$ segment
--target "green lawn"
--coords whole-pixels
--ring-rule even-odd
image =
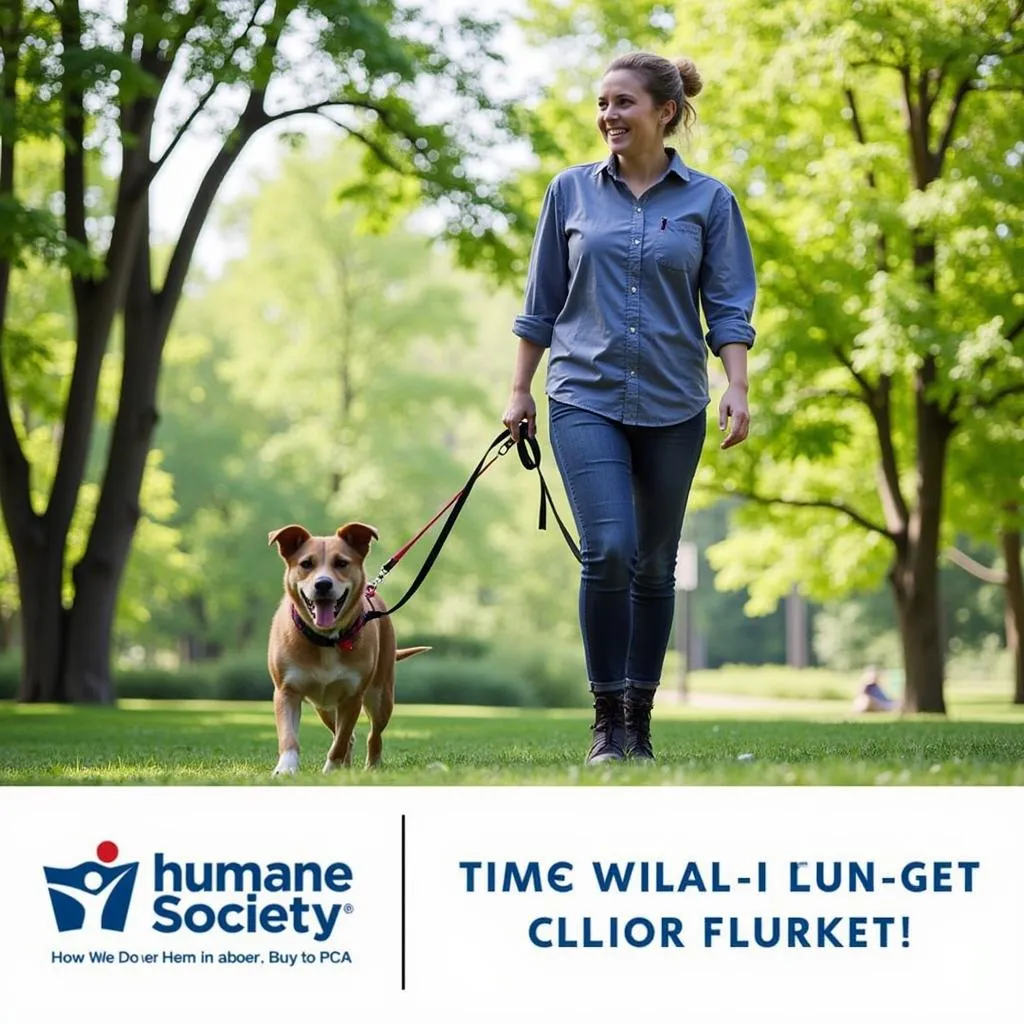
[[[850,716],[847,701],[785,701],[773,707],[700,708],[670,705],[656,709],[654,734],[659,761],[655,766],[612,765],[586,770],[581,764],[589,739],[590,710],[534,711],[457,707],[399,706],[385,736],[384,769],[370,774],[358,769],[326,777],[319,772],[330,736],[309,710],[302,718],[303,771],[292,780],[270,780],[276,754],[272,707],[256,703],[126,701],[118,709],[0,704],[0,784],[267,784],[372,785],[663,784],[873,785],[1024,784],[1024,710],[980,692],[959,703],[951,701],[949,719]],[[367,728],[364,720],[357,732],[356,755],[361,766]]]

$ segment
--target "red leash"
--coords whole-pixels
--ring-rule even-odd
[[[418,541],[464,494],[470,484],[467,484],[452,496],[439,510],[409,541],[387,560],[372,581],[367,584],[366,590],[367,596],[372,596],[383,579],[398,563]],[[509,436],[483,466],[477,470],[472,479],[474,483],[497,459],[507,453],[515,444]]]

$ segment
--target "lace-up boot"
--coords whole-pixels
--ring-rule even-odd
[[[595,723],[592,727],[593,737],[592,745],[586,759],[586,765],[595,764],[607,761],[618,761],[623,759],[624,755],[625,722],[624,717],[624,700],[622,692],[594,694]]]
[[[625,755],[636,760],[655,761],[651,742],[650,727],[651,713],[655,692],[654,688],[645,688],[628,685],[625,692],[624,705],[624,729],[625,733],[624,750]]]

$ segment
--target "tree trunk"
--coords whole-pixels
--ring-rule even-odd
[[[1001,541],[1006,567],[1006,609],[1005,613],[1006,643],[1012,655],[1015,675],[1014,704],[1024,704],[1024,646],[1021,641],[1024,636],[1024,574],[1021,561],[1021,535],[1019,530],[1006,528],[1001,533]]]
[[[944,714],[946,710],[943,691],[944,677],[944,657],[940,634],[940,604],[937,567],[931,571],[915,572],[899,558],[891,574],[903,654],[904,688],[902,708],[905,713],[930,712]]]
[[[66,648],[67,613],[61,599],[63,588],[63,543],[48,543],[45,538],[41,543],[34,543],[29,547],[15,546],[21,605],[21,675],[18,699],[23,702],[59,702],[71,699],[64,693],[61,682],[61,668]]]
[[[944,646],[942,642],[941,613],[938,561],[946,458],[952,422],[929,394],[936,377],[935,358],[925,356],[915,382],[917,497],[916,506],[909,517],[905,534],[897,544],[896,559],[891,573],[904,656],[904,681],[903,711],[909,713],[922,712],[945,713],[944,688]]]
[[[110,662],[117,599],[140,515],[139,495],[157,418],[156,395],[162,352],[167,330],[160,327],[156,299],[149,284],[148,224],[143,228],[125,306],[124,329],[124,363],[119,405],[111,441],[102,489],[86,551],[74,570],[75,602],[70,614],[64,672],[64,687],[71,699],[110,704],[115,698]]]

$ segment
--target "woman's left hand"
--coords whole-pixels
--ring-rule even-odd
[[[719,447],[727,449],[743,442],[748,436],[750,417],[746,389],[738,385],[730,385],[724,393],[719,406],[719,428],[724,431],[728,425],[729,431]]]

